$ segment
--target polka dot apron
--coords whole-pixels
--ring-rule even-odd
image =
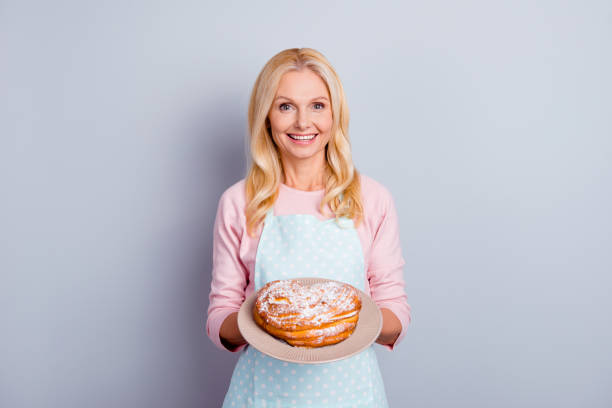
[[[224,403],[223,408],[242,407],[273,408],[280,407],[311,407],[316,408],[337,407],[388,407],[382,379],[373,346],[354,356],[335,362],[315,364],[288,363],[263,354],[253,347],[247,346],[242,352],[235,367]],[[322,221],[313,215],[303,214],[274,216],[271,208],[267,214],[257,251],[254,276],[255,292],[271,280],[304,277],[318,277],[344,281],[364,291],[365,284],[364,259],[359,238],[352,219],[342,217],[338,226],[334,218]]]

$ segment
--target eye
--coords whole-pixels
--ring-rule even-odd
[[[325,107],[326,106],[322,103],[318,102],[314,104],[315,108],[315,109],[320,110],[324,109]],[[317,106],[320,106],[320,108],[317,108]]]
[[[284,107],[290,107],[290,105],[286,103],[282,103],[279,107],[279,108],[281,111],[285,110],[285,111],[289,109],[284,109]]]

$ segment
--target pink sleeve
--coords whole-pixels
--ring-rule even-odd
[[[213,239],[213,261],[211,289],[209,299],[208,316],[206,326],[207,334],[218,348],[235,352],[242,350],[245,345],[229,350],[221,342],[219,335],[220,328],[226,317],[232,313],[238,311],[245,298],[245,291],[248,281],[248,271],[240,260],[239,252],[242,233],[241,220],[241,210],[234,196],[236,191],[228,189],[223,194],[220,199],[214,224]]]
[[[402,340],[405,335],[407,327],[411,319],[411,307],[407,302],[407,298],[404,287],[403,268],[405,261],[402,256],[399,234],[399,225],[397,213],[392,195],[383,187],[379,196],[381,200],[380,207],[382,207],[382,218],[379,219],[377,228],[374,232],[374,237],[370,252],[368,268],[368,277],[371,295],[373,299],[380,308],[386,308],[392,311],[401,322],[402,329],[400,334],[393,345],[385,345],[390,351]],[[374,216],[380,217],[380,212]]]

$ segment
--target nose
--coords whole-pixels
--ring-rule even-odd
[[[297,114],[296,123],[296,127],[299,129],[305,129],[308,127],[309,123],[309,118],[307,110],[299,110]]]

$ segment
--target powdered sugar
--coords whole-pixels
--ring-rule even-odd
[[[262,288],[258,295],[257,306],[262,313],[266,315],[266,323],[279,327],[298,329],[302,327],[316,327],[353,316],[359,312],[360,304],[358,291],[350,285],[332,281],[327,281],[313,284],[308,286],[293,280],[280,280],[271,282]],[[329,327],[320,329],[322,337],[341,332],[346,328]]]

